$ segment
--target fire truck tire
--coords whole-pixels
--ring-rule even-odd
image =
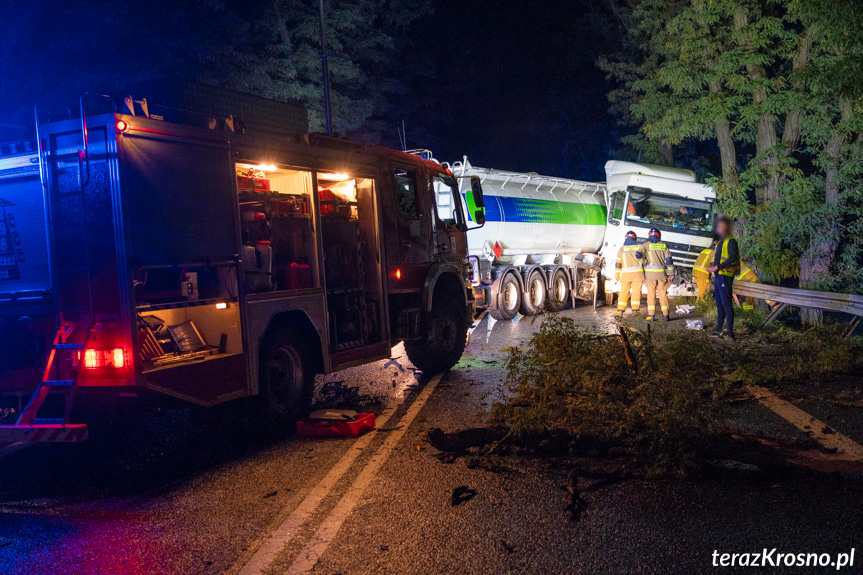
[[[291,431],[294,423],[306,414],[311,404],[314,381],[314,373],[309,360],[311,355],[304,341],[296,334],[285,332],[270,337],[264,344],[261,355],[259,401],[266,428],[275,431]]]
[[[553,274],[551,280],[551,284],[548,291],[548,304],[551,310],[557,312],[562,311],[566,306],[570,298],[570,280],[566,270],[558,267]]]
[[[530,316],[536,315],[542,312],[545,306],[548,294],[545,278],[541,270],[536,269],[529,274],[526,284],[526,292],[522,300],[520,311],[523,315]]]
[[[409,360],[419,369],[425,373],[431,375],[451,368],[458,362],[465,348],[468,328],[464,309],[457,305],[450,302],[444,302],[435,305],[423,322],[422,331],[425,335],[420,339],[405,342],[405,347]]]
[[[489,313],[494,320],[511,320],[516,316],[521,306],[522,294],[518,279],[512,273],[508,273],[501,281],[497,296],[497,308],[493,307],[489,309]]]

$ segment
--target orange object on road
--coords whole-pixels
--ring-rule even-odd
[[[355,420],[349,421],[309,419],[301,421],[297,423],[297,435],[303,437],[356,437],[375,428],[375,413],[358,413]]]

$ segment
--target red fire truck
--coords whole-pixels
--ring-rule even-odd
[[[162,394],[206,407],[256,395],[268,425],[284,425],[300,416],[310,401],[314,376],[389,357],[393,346],[403,340],[409,358],[421,371],[434,372],[451,367],[460,358],[474,309],[466,253],[466,223],[458,183],[449,170],[420,157],[367,144],[307,133],[306,110],[249,95],[187,84],[155,100],[149,93],[124,98],[122,111],[96,112],[108,100],[82,97],[78,118],[37,123],[37,141],[3,145],[0,169],[0,392],[18,392],[23,398],[15,423],[0,427],[0,441],[72,441],[87,438],[86,423],[70,423],[73,398],[120,392],[124,395]],[[475,200],[482,197],[478,178],[470,182]],[[439,214],[438,205],[457,207]]]

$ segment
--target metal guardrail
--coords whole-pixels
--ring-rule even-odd
[[[846,313],[854,315],[844,336],[849,337],[863,319],[863,296],[859,295],[790,288],[758,283],[741,281],[734,281],[733,286],[733,293],[737,295],[772,301],[776,303],[763,325],[767,325],[776,319],[781,312],[788,306]]]

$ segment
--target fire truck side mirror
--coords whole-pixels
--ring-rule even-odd
[[[480,179],[478,176],[471,176],[470,180],[471,182],[471,186],[472,194],[475,206],[481,210],[484,208],[484,201],[482,187]]]

